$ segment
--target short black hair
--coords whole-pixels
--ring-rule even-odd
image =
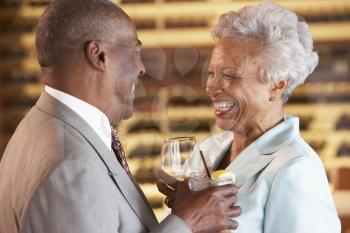
[[[118,34],[115,29],[125,23],[129,23],[130,19],[117,5],[107,0],[52,0],[39,20],[36,32],[36,47],[39,64],[43,67],[48,67],[67,62],[74,52],[79,51],[83,51],[85,43],[89,41],[102,41],[113,42],[118,39]]]

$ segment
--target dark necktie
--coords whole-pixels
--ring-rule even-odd
[[[122,166],[126,173],[131,177],[132,177],[129,167],[126,160],[125,154],[118,136],[117,131],[114,127],[111,126],[112,140],[112,148],[119,162]]]

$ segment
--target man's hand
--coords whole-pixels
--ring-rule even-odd
[[[161,171],[159,174],[157,185],[160,192],[167,196],[168,202],[168,206],[173,209],[171,213],[179,217],[191,228],[192,232],[202,232],[200,233],[209,232],[207,233],[218,232],[227,229],[235,229],[238,227],[238,223],[230,218],[239,216],[241,213],[240,207],[234,205],[236,202],[236,198],[237,188],[233,185],[229,185],[212,187],[199,191],[190,191],[187,180],[181,182]]]

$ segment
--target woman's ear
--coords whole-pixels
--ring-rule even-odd
[[[287,88],[289,84],[289,79],[285,80],[281,80],[273,84],[271,88],[271,91],[274,91],[283,90]]]
[[[85,44],[85,56],[88,61],[94,68],[99,70],[101,71],[105,71],[106,69],[106,65],[105,61],[106,57],[104,49],[102,45],[95,41],[90,41]]]
[[[281,80],[272,84],[270,92],[270,96],[269,101],[272,102],[276,101],[277,100],[282,99],[282,96],[289,84],[289,79],[285,79],[287,80]]]

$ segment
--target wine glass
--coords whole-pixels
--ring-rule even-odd
[[[161,167],[163,171],[172,176],[178,180],[183,181],[185,177],[184,166],[186,159],[192,154],[194,146],[196,142],[195,137],[175,137],[166,139],[163,145],[161,155]]]

